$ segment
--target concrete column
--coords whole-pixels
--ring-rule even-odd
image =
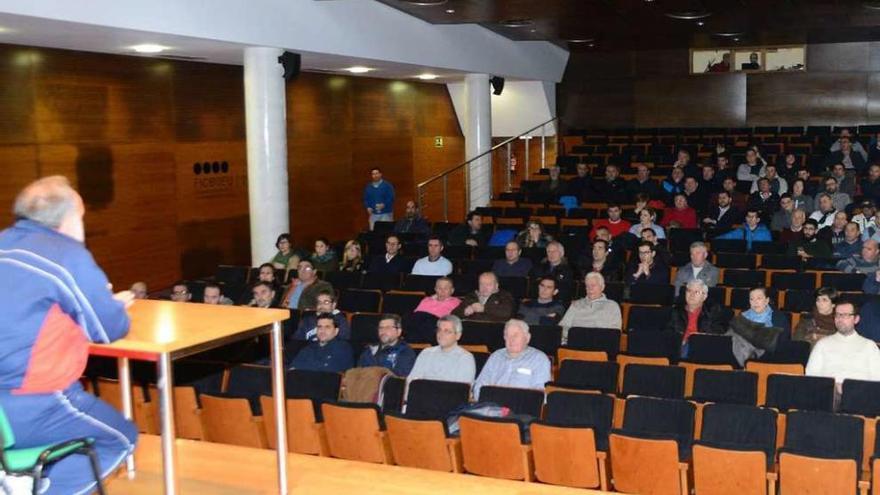
[[[469,74],[465,76],[466,112],[465,140],[466,150],[466,158],[470,159],[490,149],[492,137],[490,76],[486,74]],[[469,169],[469,209],[488,205],[490,200],[492,179],[491,156],[487,155],[471,163]]]
[[[283,53],[282,49],[259,47],[245,48],[244,59],[244,78],[247,148],[251,251],[253,267],[269,261],[276,252],[275,243],[277,236],[290,230],[289,213],[286,129],[286,97],[282,66],[277,59]]]

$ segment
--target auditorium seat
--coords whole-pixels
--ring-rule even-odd
[[[613,401],[609,396],[558,392],[548,394],[545,420],[530,425],[536,479],[544,483],[581,488],[592,488],[607,491],[608,485],[607,463],[608,437],[611,427],[613,408]]]
[[[403,276],[403,281],[400,288],[405,291],[420,291],[429,294],[434,294],[436,280],[441,277],[407,274]]]
[[[685,371],[684,390],[685,397],[691,397],[693,394],[694,382],[694,378],[696,371],[706,369],[722,371],[733,371],[733,366],[726,364],[703,364],[686,361],[682,361],[676,364]]]
[[[386,292],[392,290],[399,289],[401,282],[402,275],[398,273],[383,273],[369,272],[363,275],[361,286],[362,289],[371,289]],[[405,273],[411,270],[411,266],[405,269]],[[341,305],[341,297],[340,299],[340,307]]]
[[[756,270],[752,269],[744,270],[725,269],[721,283],[726,286],[745,288],[751,288],[765,286],[766,274],[763,270]]]
[[[351,316],[351,342],[356,349],[365,344],[378,342],[378,325],[382,315],[377,312],[357,312]]]
[[[419,292],[392,290],[382,295],[382,305],[381,312],[395,314],[402,316],[412,313],[425,296],[425,292]]]
[[[775,493],[776,475],[775,471],[776,414],[773,410],[750,406],[723,404],[709,404],[704,407],[700,438],[693,447],[693,465],[694,487],[696,493],[710,493],[714,495],[763,495]]]
[[[324,273],[324,280],[331,284],[333,288],[339,291],[347,289],[352,289],[361,288],[362,275],[360,272],[338,271]]]
[[[530,481],[534,478],[533,460],[531,447],[523,442],[520,423],[515,419],[479,417],[465,414],[460,417],[459,422],[464,472],[495,478]]]
[[[285,375],[286,412],[288,445],[288,451],[305,454],[328,456],[329,451],[321,413],[321,403],[337,401],[341,384],[341,375],[337,373],[302,370],[288,370]],[[260,397],[269,449],[275,449],[275,418],[272,397],[264,395]]]
[[[650,357],[634,356],[627,354],[618,354],[615,361],[619,364],[618,385],[618,390],[622,390],[626,367],[631,364],[644,364],[651,365],[668,366],[670,363],[668,358],[660,357]]]
[[[804,376],[777,374],[772,374],[768,377],[767,384],[766,406],[771,407],[783,412],[791,410],[804,410],[832,412],[834,397],[834,379],[826,377]]]
[[[606,352],[602,351],[592,351],[575,349],[568,347],[560,347],[557,351],[557,362],[559,365],[566,360],[591,361],[605,362],[608,361],[608,356]]]
[[[327,438],[330,456],[343,459],[380,464],[392,464],[393,458],[389,441],[385,431],[385,427],[379,407],[375,404],[365,403],[337,402],[339,403],[323,403],[321,407]]]
[[[738,366],[738,364],[732,350],[732,336],[700,333],[694,333],[688,339],[686,360],[693,363],[697,363],[709,365],[723,365]]]
[[[569,329],[567,347],[578,350],[599,351],[605,352],[609,360],[614,360],[620,351],[621,331],[617,329],[573,327]]]
[[[544,399],[544,393],[543,389],[538,390],[487,385],[480,388],[478,400],[481,402],[491,402],[508,408],[515,414],[527,415],[536,418],[540,418]]]
[[[670,285],[640,284],[635,284],[630,287],[629,302],[634,304],[659,305],[671,306],[674,301],[674,287]]]
[[[375,289],[371,290],[365,289],[342,289],[338,303],[338,308],[343,311],[350,312],[371,312],[375,313],[379,312],[382,304],[382,295],[381,291]]]
[[[820,286],[833,287],[839,291],[861,291],[865,279],[865,275],[860,273],[848,273],[824,272],[820,275],[821,281]]]
[[[609,440],[614,489],[622,493],[688,494],[688,478],[687,473],[694,430],[694,405],[686,401],[641,397],[627,399],[623,428],[612,431]]]
[[[734,404],[755,406],[758,402],[758,374],[750,371],[733,371],[704,368],[694,370],[692,392],[688,398],[697,402]]]
[[[615,394],[617,389],[618,370],[619,366],[616,362],[586,361],[574,359],[566,359],[560,362],[557,380],[550,383],[547,387],[557,387],[586,390],[594,390],[606,394]]]
[[[635,396],[645,396],[672,399],[683,399],[685,390],[685,369],[677,366],[668,366],[637,364],[633,363],[626,366],[620,395],[624,397]]]
[[[867,482],[860,482],[860,469],[863,452],[863,421],[858,417],[812,411],[795,411],[788,414],[786,425],[784,446],[779,452],[779,487],[781,493],[852,493],[858,488],[860,493],[867,493],[868,486]]]
[[[758,401],[757,405],[761,406],[765,405],[767,389],[767,380],[770,374],[803,375],[805,367],[801,364],[790,364],[768,363],[753,361],[746,362],[745,370],[756,373],[758,377],[757,399]]]

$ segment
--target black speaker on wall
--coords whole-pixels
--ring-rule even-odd
[[[505,84],[505,79],[498,76],[494,76],[490,79],[490,83],[493,89],[493,95],[501,95]]]
[[[278,62],[283,65],[284,71],[283,78],[284,76],[285,81],[289,81],[295,78],[299,75],[301,66],[301,55],[296,53],[286,51],[278,58]]]

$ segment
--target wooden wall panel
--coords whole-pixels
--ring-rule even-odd
[[[165,287],[178,278],[210,275],[219,263],[250,264],[248,193],[242,67],[0,45],[0,162],[4,168],[0,184],[0,221],[6,226],[12,219],[8,209],[20,188],[38,176],[63,173],[79,188],[87,205],[87,243],[118,289],[144,279],[152,289]],[[381,166],[398,191],[396,214],[401,215],[406,200],[413,197],[415,181],[463,161],[463,141],[449,96],[444,85],[304,73],[288,85],[288,137],[292,232],[296,243],[309,247],[318,235],[337,240],[350,238],[367,225],[360,197],[372,166]],[[445,136],[445,148],[433,149],[433,136]],[[456,193],[461,194],[463,182],[457,182]]]
[[[818,73],[809,72],[800,74],[760,74],[750,75],[748,81],[748,120],[751,125],[775,125],[782,121],[797,122],[805,125],[844,125],[863,124],[867,122],[867,75],[863,73],[842,73],[838,72]]]
[[[419,137],[413,138],[413,168],[414,179],[416,183],[423,181],[440,172],[450,169],[464,162],[465,150],[464,138],[460,136],[443,136],[443,148],[434,147],[434,137]],[[449,176],[447,187],[448,195],[448,214],[451,221],[460,221],[466,214],[463,171]],[[423,215],[432,221],[443,221],[442,180],[438,180],[427,188],[424,196]]]
[[[635,85],[635,127],[668,126],[736,126],[745,121],[746,111],[746,82],[744,73],[719,77],[703,76],[687,76],[671,78],[650,78],[637,81]]]

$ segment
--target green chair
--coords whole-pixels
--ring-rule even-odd
[[[5,413],[0,406],[0,469],[9,475],[33,477],[33,494],[38,495],[43,474],[43,469],[48,465],[58,461],[72,454],[82,454],[88,456],[96,483],[96,491],[101,495],[105,494],[101,479],[98,459],[93,447],[94,440],[90,438],[84,438],[72,440],[57,444],[26,448],[14,449],[15,440],[11,426]],[[5,487],[2,479],[0,479],[0,491]]]

